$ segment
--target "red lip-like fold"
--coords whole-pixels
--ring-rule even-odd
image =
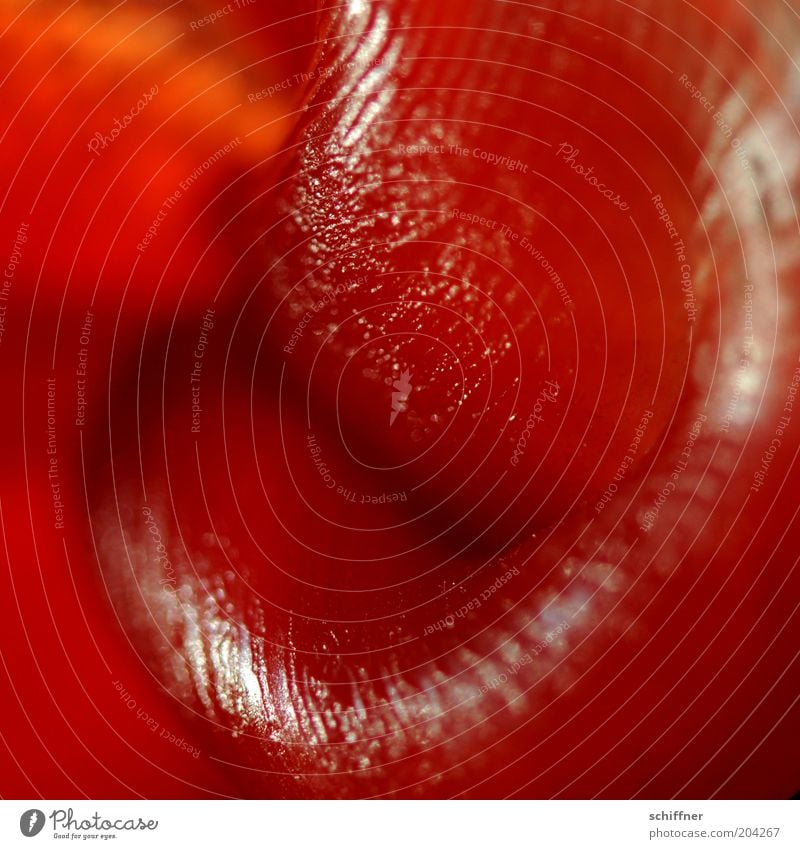
[[[93,539],[113,601],[128,636],[243,796],[789,797],[797,788],[798,644],[795,459],[800,448],[797,221],[792,200],[799,168],[788,58],[768,36],[791,23],[782,7],[735,6],[547,2],[543,4],[353,2],[320,10],[317,57],[303,78],[308,90],[284,154],[252,167],[233,190],[242,207],[220,226],[221,240],[238,248],[232,272],[218,292],[147,326],[137,357],[113,356],[107,423],[100,416],[90,438],[102,463],[86,474]]]

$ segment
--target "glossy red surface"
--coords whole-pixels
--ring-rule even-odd
[[[254,10],[202,27],[196,45],[153,51],[203,12],[158,28],[140,55],[164,57],[134,73],[126,98],[116,88],[118,65],[66,98],[62,76],[42,74],[59,39],[45,36],[27,57],[47,84],[22,105],[12,158],[22,160],[4,208],[4,233],[30,220],[1,343],[8,411],[2,422],[7,461],[1,506],[5,543],[3,658],[11,687],[2,732],[11,757],[2,789],[9,796],[252,796],[789,797],[798,786],[797,452],[800,448],[797,216],[797,16],[779,2],[731,7],[709,1],[698,4],[542,4],[350,2],[273,27]],[[162,78],[159,93],[101,156],[86,155],[86,139]],[[64,116],[37,141],[42,115],[56,99]],[[18,55],[47,23],[39,19],[18,35]],[[71,43],[85,19],[53,25]],[[108,112],[86,115],[109,88]]]

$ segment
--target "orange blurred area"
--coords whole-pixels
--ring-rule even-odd
[[[3,162],[1,231],[13,235],[21,223],[36,222],[29,230],[24,267],[42,271],[43,284],[78,300],[80,310],[102,298],[116,303],[124,286],[131,285],[126,298],[148,302],[157,286],[188,288],[187,296],[204,304],[238,255],[237,235],[219,234],[220,226],[242,210],[253,191],[252,182],[241,176],[255,166],[272,167],[272,158],[290,129],[303,86],[282,87],[268,97],[258,96],[264,89],[303,70],[309,61],[314,16],[298,5],[295,20],[276,24],[279,13],[268,4],[252,2],[209,21],[208,4],[189,2],[161,8],[156,3],[126,2],[113,7],[97,2],[24,4],[5,3],[0,13],[3,48],[0,67],[4,96],[0,111],[0,146]]]

